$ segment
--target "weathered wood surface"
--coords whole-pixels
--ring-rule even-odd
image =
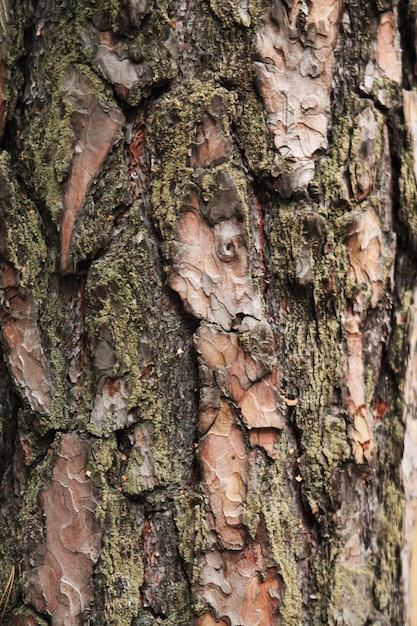
[[[187,0],[3,1],[0,5],[0,237],[2,356],[0,367],[1,434],[0,592],[14,564],[17,571],[5,622],[11,626],[152,625],[220,626],[417,624],[417,608],[409,590],[417,585],[415,374],[415,261],[417,238],[417,181],[416,8],[406,1]]]

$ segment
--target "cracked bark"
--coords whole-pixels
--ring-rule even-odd
[[[417,608],[411,592],[417,584],[416,388],[417,112],[416,85],[417,13],[412,2],[398,1],[182,0],[4,1],[0,5],[0,314],[2,338],[0,370],[1,496],[0,519],[0,594],[14,565],[17,571],[4,622],[12,626],[80,626],[84,624],[202,626],[417,624]]]

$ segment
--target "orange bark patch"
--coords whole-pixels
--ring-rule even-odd
[[[214,378],[220,388],[231,397],[239,408],[243,419],[248,428],[275,428],[282,429],[284,425],[283,416],[278,407],[278,396],[271,371],[274,366],[274,342],[268,326],[265,322],[259,322],[249,332],[248,342],[253,344],[252,351],[246,352],[239,345],[238,336],[211,325],[201,325],[195,336],[195,342],[197,349],[203,360],[214,372]],[[210,413],[204,412],[205,424],[209,424],[214,418],[217,406],[212,404]]]
[[[5,267],[2,277],[2,286],[5,291],[5,297],[8,305],[7,313],[4,317],[3,328],[3,337],[5,344],[5,356],[12,377],[33,410],[41,414],[49,414],[51,398],[51,380],[48,363],[43,350],[40,332],[38,327],[36,305],[30,297],[24,297],[19,293],[13,273],[11,268]]]
[[[210,552],[205,555],[201,565],[202,596],[216,615],[226,623],[256,626],[275,626],[277,623],[281,592],[281,582],[276,568],[267,568],[265,558],[262,553],[261,547],[257,542],[252,542],[242,550],[235,552]]]
[[[249,434],[250,436],[250,442],[252,446],[258,446],[264,449],[268,455],[273,459],[277,453],[278,449],[278,445],[280,437],[280,432],[273,428],[263,428],[261,429],[252,429]]]
[[[7,360],[12,376],[35,411],[44,414],[49,413],[51,384],[47,362],[41,346],[40,334],[35,318],[19,319],[7,318],[3,328],[3,336],[7,346]]]
[[[375,210],[369,206],[355,223],[349,228],[347,248],[350,265],[349,275],[356,288],[351,306],[344,308],[344,335],[346,343],[345,366],[345,378],[347,393],[347,409],[352,422],[349,428],[354,456],[356,463],[373,462],[375,455],[373,416],[367,403],[364,357],[364,340],[362,326],[370,307],[376,307],[383,294],[383,279],[386,269],[387,259],[384,253],[382,233],[378,216]]]
[[[243,225],[235,219],[225,220],[210,228],[197,210],[190,210],[181,215],[177,221],[175,241],[171,248],[172,269],[170,279],[170,287],[178,292],[187,310],[197,318],[217,323],[225,329],[229,329],[238,314],[250,315],[258,319],[261,314],[261,303],[259,294],[255,292],[249,272],[248,254],[245,242],[245,233]]]
[[[283,415],[277,410],[278,398],[276,390],[269,377],[253,384],[243,397],[239,404],[243,418],[248,428],[256,428],[271,427],[281,429],[284,427],[284,422]]]
[[[399,29],[393,14],[389,12],[384,12],[381,17],[381,21],[377,37],[377,61],[380,68],[388,78],[400,84],[402,79],[401,56],[401,51],[400,46],[395,37]]]
[[[236,334],[228,333],[217,327],[213,326],[201,325],[195,337],[195,341],[197,349],[211,369],[215,369],[219,367],[229,368],[236,360],[239,354],[238,337]]]
[[[207,112],[202,115],[201,122],[196,125],[196,133],[195,142],[192,147],[190,163],[193,168],[218,165],[226,161],[232,152],[230,139],[226,138],[222,130],[221,123]]]
[[[241,430],[236,423],[228,402],[223,400],[215,423],[209,432],[202,440],[200,446],[200,459],[202,470],[202,486],[209,496],[210,508],[214,518],[214,526],[222,546],[228,549],[239,549],[243,547],[245,534],[242,520],[243,506],[246,496],[247,472],[247,455]]]
[[[387,402],[383,399],[378,396],[375,401],[375,403],[373,413],[375,419],[382,421],[385,416],[387,412],[388,408]]]
[[[132,199],[134,201],[138,198],[140,194],[145,192],[148,187],[147,180],[148,168],[144,163],[142,157],[146,139],[146,117],[142,112],[135,122],[132,132],[132,137],[129,143],[130,160],[129,165],[130,187],[131,187]]]
[[[120,109],[105,107],[91,95],[89,85],[86,79],[78,76],[74,73],[68,73],[65,84],[66,98],[70,99],[76,111],[71,118],[75,134],[76,144],[69,177],[65,187],[64,200],[64,217],[61,228],[61,266],[63,271],[68,270],[71,239],[73,230],[77,215],[83,204],[87,193],[93,181],[99,173],[106,157],[119,134],[124,121],[124,117]]]
[[[357,222],[349,228],[348,251],[350,266],[349,274],[359,286],[364,285],[368,286],[371,294],[371,306],[375,307],[382,294],[382,282],[384,270],[384,257],[382,253],[382,233],[378,216],[373,207],[368,207]]]
[[[87,446],[77,434],[66,434],[61,441],[51,483],[41,491],[41,505],[44,512],[46,536],[41,563],[37,569],[38,591],[32,590],[30,600],[37,610],[50,614],[53,626],[81,623],[83,614],[92,600],[91,579],[94,564],[97,560],[100,545],[101,535],[95,527],[94,513],[96,508],[95,489],[86,476],[86,466],[88,457]]]
[[[373,421],[370,412],[366,406],[366,386],[363,355],[363,338],[360,329],[360,320],[359,316],[346,309],[345,314],[345,329],[344,333],[347,349],[347,353],[345,357],[345,379],[347,390],[347,404],[348,412],[353,423],[349,427],[349,433],[351,438],[354,458],[357,463],[372,462],[374,458],[375,448],[373,433]]]

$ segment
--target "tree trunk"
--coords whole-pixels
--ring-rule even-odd
[[[416,3],[409,0],[160,0],[3,0],[0,7],[0,229],[2,356],[0,363],[1,453],[0,562],[0,622],[12,626],[147,625],[183,626],[417,625],[417,605],[410,592],[417,587],[417,280],[417,178]]]

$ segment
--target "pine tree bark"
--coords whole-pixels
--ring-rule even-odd
[[[3,0],[0,7],[0,236],[2,355],[0,362],[1,445],[0,590],[11,591],[0,607],[0,621],[11,626],[152,625],[183,626],[416,625],[417,606],[410,591],[417,586],[416,274],[417,224],[416,4],[410,0],[238,0],[14,0]]]

